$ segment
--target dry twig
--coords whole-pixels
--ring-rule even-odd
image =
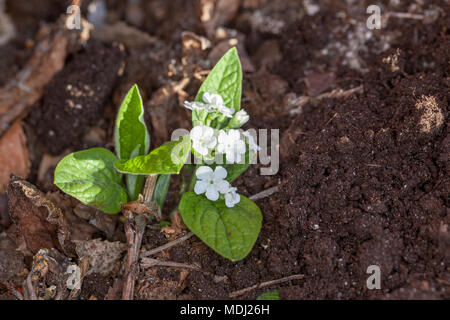
[[[192,265],[181,263],[169,261],[161,261],[156,259],[150,258],[143,258],[141,264],[142,267],[145,268],[157,266],[173,267],[178,268],[190,269],[193,270],[200,271],[202,270],[198,267],[194,265]]]
[[[30,300],[38,300],[34,287],[32,281],[33,269],[28,275],[26,281],[26,289]]]
[[[144,213],[140,213],[129,210],[124,210],[124,215],[129,219],[125,224],[125,231],[129,247],[127,254],[127,259],[125,265],[125,278],[122,296],[122,300],[133,300],[135,283],[139,272],[138,260],[143,237],[147,222],[147,218]],[[144,205],[152,203],[151,202],[157,178],[157,175],[149,175],[146,179],[144,190],[144,197],[143,201]]]
[[[270,188],[263,191],[248,198],[253,201],[260,200],[264,198],[268,197],[275,193],[279,191],[278,188],[279,190],[278,186],[277,186]]]
[[[363,85],[361,85],[354,88],[348,89],[350,90],[337,89],[318,95],[320,96],[313,97],[303,96],[299,98],[300,102],[298,103],[296,108],[290,110],[289,113],[290,115],[296,114],[302,111],[302,107],[306,104],[312,101],[321,101],[319,100],[330,98],[328,99],[342,98],[346,99],[350,96],[355,93],[362,93],[364,89]]]
[[[230,298],[234,298],[242,295],[253,290],[265,287],[272,285],[278,284],[293,280],[297,280],[305,278],[303,274],[296,274],[298,275],[294,275],[279,279],[269,281],[258,284],[247,288],[232,292],[229,295]]]
[[[194,234],[191,232],[190,232],[185,235],[173,241],[167,243],[163,245],[153,249],[147,251],[140,255],[143,257],[148,257],[155,254],[172,247],[181,243],[187,240],[193,236]]]

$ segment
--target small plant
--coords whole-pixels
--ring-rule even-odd
[[[280,300],[279,291],[279,289],[274,289],[276,290],[273,290],[266,292],[262,294],[257,297],[257,300]]]
[[[185,103],[185,107],[192,110],[192,119],[193,129],[177,141],[167,142],[149,153],[150,138],[143,117],[142,101],[136,84],[127,94],[119,110],[115,130],[115,154],[104,148],[95,148],[70,154],[60,161],[55,171],[55,184],[62,190],[86,204],[91,205],[107,213],[114,214],[120,212],[123,204],[137,199],[142,190],[145,175],[159,175],[152,200],[162,207],[170,180],[170,175],[179,173],[184,165],[193,167],[194,172],[189,191],[183,195],[179,205],[180,213],[187,227],[210,247],[223,256],[233,261],[242,260],[251,250],[261,229],[262,215],[257,205],[245,197],[237,193],[237,189],[231,186],[232,182],[247,169],[259,149],[250,133],[237,130],[250,119],[248,115],[241,107],[242,71],[237,51],[234,47],[226,53],[216,65],[202,85],[194,101]],[[196,166],[186,163],[191,151],[195,157]],[[121,176],[125,174],[125,185]]]

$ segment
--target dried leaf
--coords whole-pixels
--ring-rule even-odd
[[[29,154],[26,142],[26,137],[24,133],[20,122],[15,122],[0,139],[0,192],[5,192],[7,186],[9,182],[9,178],[11,173],[21,176],[25,178],[27,177],[30,171],[30,165]]]
[[[217,27],[223,26],[234,18],[238,11],[241,1],[242,0],[219,0],[214,2],[214,8],[211,13],[211,1],[204,0],[202,4],[203,10],[202,20],[204,24],[207,34],[211,37],[214,33]]]
[[[105,43],[109,43],[114,41],[122,43],[127,47],[142,46],[154,44],[159,41],[147,33],[143,32],[136,28],[128,25],[124,22],[118,22],[111,25],[106,25],[99,28],[95,28],[92,33],[92,37]]]
[[[181,234],[185,231],[187,230],[187,228],[182,219],[179,211],[177,211],[172,215],[171,220],[172,224],[171,225],[167,225],[160,229],[162,233],[163,231],[166,237],[169,241],[171,241],[176,240],[179,236]]]
[[[98,273],[104,276],[106,276],[113,272],[116,264],[122,256],[122,253],[127,250],[127,245],[119,242],[114,242],[104,241],[100,239],[93,239],[95,240],[83,241],[74,241],[76,245],[76,249],[77,255],[81,258],[88,257],[89,261],[90,268],[89,272]]]
[[[36,46],[36,50],[34,55],[29,62],[11,83],[0,89],[0,134],[5,130],[13,120],[22,115],[42,97],[46,84],[52,79],[55,74],[63,68],[67,54],[68,39],[61,33],[56,34],[44,39]]]
[[[70,232],[68,224],[61,210],[41,192],[34,186],[26,181],[14,176],[12,176],[8,189],[10,215],[22,234],[28,248],[32,253],[36,253],[42,248],[57,248],[64,251],[64,248],[69,244],[70,236]]]
[[[34,290],[38,299],[43,299],[48,300],[52,299],[57,300],[65,300],[69,294],[67,287],[68,281],[75,280],[80,280],[74,278],[72,274],[65,273],[69,266],[76,266],[64,255],[57,250],[52,248],[52,249],[40,249],[33,258],[33,264],[29,275],[31,282],[27,289],[27,290]]]
[[[23,271],[25,266],[23,260],[23,255],[19,252],[15,250],[5,249],[0,249],[0,283],[5,283],[17,274]]]
[[[60,193],[56,193],[45,195],[30,183],[13,175],[7,191],[8,194],[10,215],[13,221],[18,228],[18,232],[22,235],[26,245],[25,252],[26,248],[34,254],[43,248],[56,248],[71,257],[75,257],[75,249],[71,240],[84,240],[92,238],[94,234],[98,233],[98,229],[77,217],[70,206],[62,197]]]
[[[326,91],[331,87],[335,86],[335,75],[333,72],[323,73],[316,72],[312,72],[306,76],[305,81],[307,88],[308,95],[311,97],[314,97]]]

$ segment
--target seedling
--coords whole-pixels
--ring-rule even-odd
[[[279,289],[274,289],[276,290],[273,290],[266,292],[262,294],[257,297],[257,300],[280,300],[279,291]]]
[[[242,260],[251,250],[261,229],[262,215],[257,205],[245,197],[237,193],[237,188],[231,186],[232,182],[247,169],[259,148],[249,133],[238,129],[249,120],[249,115],[240,107],[242,87],[242,70],[237,51],[234,47],[226,53],[216,65],[202,85],[194,101],[185,103],[185,107],[192,110],[192,119],[193,129],[177,141],[167,142],[149,153],[150,138],[143,117],[142,101],[136,84],[127,94],[119,110],[115,130],[115,154],[104,148],[95,148],[70,154],[60,161],[55,171],[55,184],[62,190],[86,204],[91,205],[107,213],[115,214],[121,211],[121,205],[137,199],[142,190],[145,175],[159,175],[153,196],[158,205],[162,207],[169,184],[171,174],[179,174],[184,165],[193,167],[194,172],[189,191],[183,194],[179,207],[182,218],[188,228],[210,247],[223,256],[233,261]],[[191,152],[196,158],[196,166],[186,163]]]

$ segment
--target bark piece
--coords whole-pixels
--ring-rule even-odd
[[[20,122],[15,122],[0,139],[0,168],[2,168],[0,171],[0,192],[5,192],[7,186],[9,182],[9,177],[11,173],[21,176],[26,178],[30,172],[30,165],[29,154],[26,142],[26,137]]]

